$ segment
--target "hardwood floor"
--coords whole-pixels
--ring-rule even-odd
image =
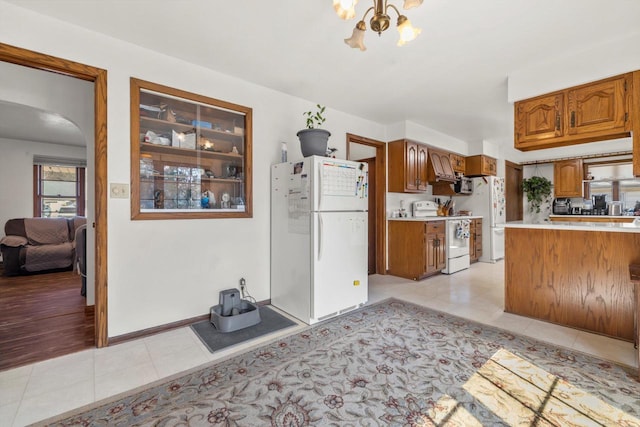
[[[81,279],[77,273],[69,271],[14,277],[6,277],[0,274],[0,371],[94,347],[94,306],[87,307],[85,298],[80,295]]]

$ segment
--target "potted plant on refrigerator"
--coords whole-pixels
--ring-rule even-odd
[[[530,204],[529,208],[530,212],[541,213],[541,206],[543,202],[548,202],[552,192],[552,184],[546,177],[532,176],[531,178],[523,179],[522,185],[523,191],[527,195],[527,199]]]
[[[306,116],[306,129],[300,130],[297,134],[300,141],[302,154],[306,157],[313,155],[319,155],[324,156],[327,152],[328,139],[331,135],[329,131],[319,128],[327,119],[324,117],[325,107],[317,103],[317,112],[310,111],[304,112],[302,116]]]

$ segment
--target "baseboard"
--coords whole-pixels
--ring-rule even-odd
[[[210,318],[210,313],[208,313],[203,315],[166,324],[133,332],[108,338],[107,346],[116,345],[125,342],[149,336],[190,325]],[[269,299],[257,302],[258,306],[265,305],[270,305],[271,301]]]

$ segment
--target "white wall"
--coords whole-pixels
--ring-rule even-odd
[[[30,12],[0,0],[3,15],[13,17],[0,25],[0,39],[5,43],[106,69],[108,73],[108,182],[130,183],[129,98],[129,77],[134,77],[247,106],[253,107],[253,213],[252,219],[170,220],[130,221],[130,199],[108,199],[108,320],[109,336],[115,336],[208,313],[209,307],[217,303],[219,290],[238,286],[238,280],[243,276],[247,281],[248,289],[258,301],[270,298],[270,221],[269,217],[270,165],[280,161],[281,141],[287,141],[289,160],[302,157],[295,135],[304,125],[302,112],[314,108],[316,101],[299,99],[165,56]],[[339,148],[338,157],[345,158],[347,132],[380,140],[384,140],[384,130],[381,125],[327,108],[327,121],[324,127],[333,133],[328,145]]]
[[[74,147],[0,138],[0,227],[3,227],[8,219],[29,217],[33,217],[33,155],[44,155],[77,159],[84,159],[86,155],[85,147]]]
[[[523,167],[523,178],[526,179],[535,176],[545,177],[552,182],[552,193],[548,203],[543,203],[541,206],[541,213],[531,212],[530,210],[530,206],[525,193],[523,196],[523,202],[524,212],[523,219],[525,222],[536,223],[540,223],[548,221],[551,213],[553,194],[554,168],[552,163],[545,163],[547,164],[533,165],[528,165]]]

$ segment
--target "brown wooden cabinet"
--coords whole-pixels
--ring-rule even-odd
[[[469,243],[470,247],[470,262],[472,263],[477,262],[482,255],[482,218],[472,219],[470,225],[470,239]]]
[[[389,192],[411,193],[422,192],[426,191],[428,186],[427,169],[428,154],[426,146],[409,140],[398,140],[388,143],[389,168],[388,181],[388,188]]]
[[[548,140],[562,136],[564,128],[564,93],[558,92],[522,101],[516,103],[515,112],[515,134],[516,148],[530,144],[541,144]]]
[[[145,219],[244,218],[252,217],[252,108],[246,107],[153,83],[131,78],[131,219]]]
[[[627,93],[627,89],[631,82],[630,74],[620,76],[568,90],[568,103],[569,123],[567,129],[569,135],[586,135],[612,132],[619,133],[625,132],[625,126],[629,109]]]
[[[514,147],[523,151],[541,149],[625,137],[629,136],[631,126],[632,85],[633,73],[621,75],[516,102],[514,106]]]
[[[574,159],[554,162],[554,193],[555,197],[583,197],[583,175],[584,171],[582,159]]]
[[[474,155],[466,158],[466,164],[465,175],[469,177],[490,176],[497,176],[497,159],[484,155]]]
[[[454,172],[456,172],[464,174],[466,171],[466,161],[465,157],[458,154],[452,153],[449,154],[451,165],[451,166]]]
[[[414,280],[418,280],[439,272],[445,267],[445,221],[395,221],[389,221],[389,274]]]

